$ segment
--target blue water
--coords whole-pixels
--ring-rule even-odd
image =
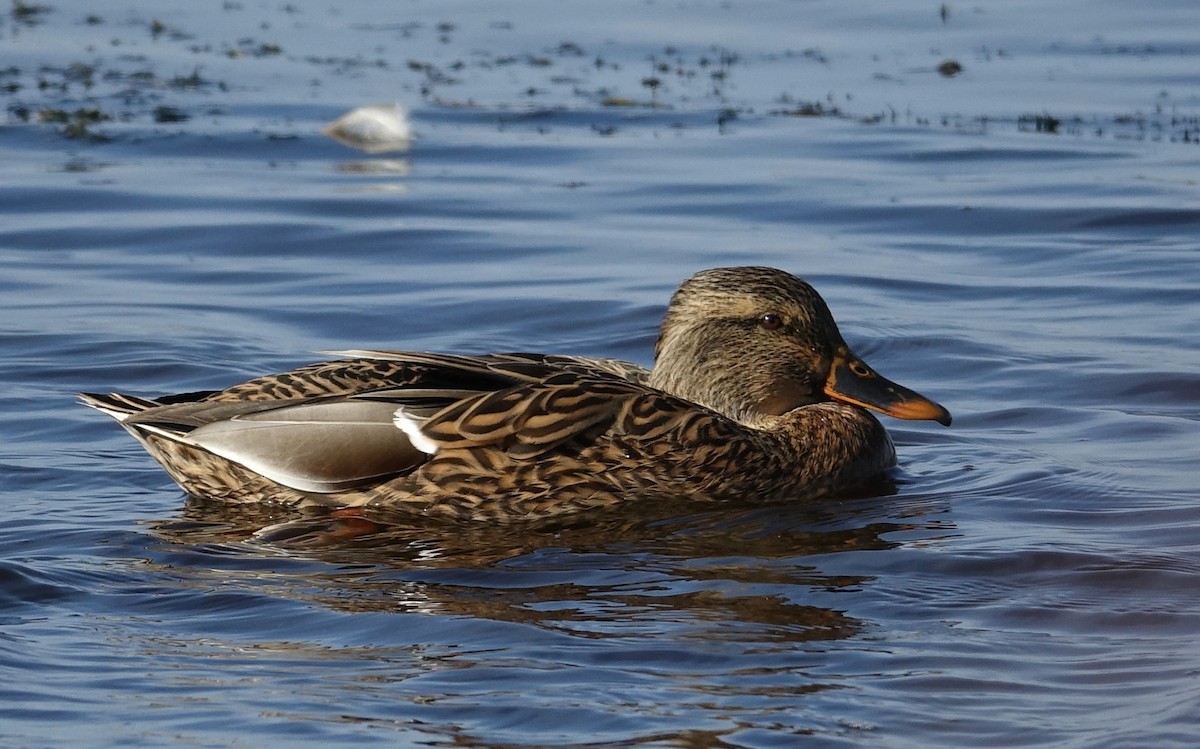
[[[1200,443],[1200,47],[1192,2],[1019,2],[935,3],[540,3],[134,4],[104,8],[73,0],[0,20],[0,382],[0,746],[349,745],[492,747],[1194,747],[1200,740],[1197,447]],[[701,267],[749,263],[779,266],[809,279],[825,296],[852,346],[882,373],[947,405],[954,426],[888,421],[902,460],[891,493],[808,505],[647,510],[590,518],[557,530],[398,527],[316,551],[255,541],[253,530],[294,515],[190,501],[119,427],[72,401],[79,389],[156,394],[217,387],[321,358],[320,350],[379,347],[458,351],[535,350],[650,360],[657,323],[674,286]],[[409,151],[367,156],[319,135],[320,127],[354,106],[396,101],[410,107],[418,137]],[[93,109],[107,117],[70,131],[49,112]],[[158,107],[176,108],[187,120],[156,122]],[[936,70],[947,59],[964,68],[951,78]]]

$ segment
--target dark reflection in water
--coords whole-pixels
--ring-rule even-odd
[[[240,549],[247,553],[299,554],[343,570],[332,574],[326,569],[279,592],[343,611],[426,611],[557,628],[588,636],[606,637],[602,622],[626,623],[650,611],[655,618],[684,618],[698,622],[739,623],[739,637],[803,641],[852,637],[862,628],[860,622],[837,611],[798,603],[795,591],[810,588],[832,591],[854,590],[871,583],[865,576],[823,574],[818,566],[803,562],[808,557],[852,551],[886,550],[895,546],[885,534],[931,528],[930,522],[897,523],[873,519],[879,508],[860,507],[863,518],[839,505],[813,509],[785,507],[708,511],[671,516],[661,506],[652,511],[591,514],[558,525],[499,527],[403,524],[385,516],[339,518],[316,512],[307,517],[281,520],[277,511],[191,499],[179,519],[151,523],[153,533],[168,543],[206,553]],[[654,583],[639,583],[648,574]]]
[[[815,600],[855,596],[877,584],[872,575],[829,573],[822,560],[846,554],[890,553],[899,546],[889,535],[936,538],[954,531],[942,518],[945,507],[911,498],[898,510],[887,495],[824,505],[701,509],[682,505],[588,516],[555,526],[490,528],[471,525],[416,526],[378,515],[371,533],[337,538],[328,531],[362,521],[314,513],[302,516],[190,499],[177,518],[148,524],[156,540],[141,576],[172,578],[184,573],[199,599],[216,616],[267,618],[272,622],[239,653],[217,643],[199,648],[180,640],[141,644],[166,660],[215,660],[211,667],[227,673],[262,658],[326,672],[327,690],[361,693],[336,719],[378,726],[417,731],[453,745],[481,746],[477,730],[493,735],[537,737],[522,745],[733,747],[725,738],[776,717],[794,723],[820,706],[801,707],[802,701],[845,687],[827,649],[843,647],[879,626]],[[307,705],[279,714],[288,720],[323,721],[330,717]],[[326,649],[331,636],[319,633],[325,621],[351,629],[331,638],[344,644]],[[272,523],[277,540],[267,543],[254,533]],[[579,725],[587,725],[591,741],[578,741]],[[358,661],[365,670],[356,676],[343,670]],[[730,716],[724,718],[696,718],[712,709]],[[365,636],[369,647],[352,644]]]

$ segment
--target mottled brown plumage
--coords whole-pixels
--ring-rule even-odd
[[[255,379],[221,391],[148,399],[118,394],[82,394],[82,402],[116,418],[189,494],[232,501],[383,507],[434,517],[503,521],[536,518],[641,499],[748,500],[805,500],[847,490],[879,475],[895,462],[893,443],[867,407],[900,417],[951,422],[946,409],[877,375],[848,350],[825,303],[807,283],[781,270],[755,267],[706,270],[685,282],[672,298],[658,340],[653,371],[618,360],[524,354],[467,356],[378,351],[343,352],[345,358]]]

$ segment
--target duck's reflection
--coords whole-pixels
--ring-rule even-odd
[[[270,584],[280,596],[317,603],[333,611],[438,613],[531,624],[590,638],[621,637],[662,627],[686,627],[695,637],[767,642],[845,639],[860,633],[863,622],[836,609],[809,603],[829,593],[853,593],[872,583],[870,577],[824,573],[812,560],[822,555],[865,550],[885,550],[898,544],[884,537],[897,532],[934,528],[936,523],[908,506],[906,522],[897,522],[878,499],[815,507],[776,506],[733,509],[689,506],[578,517],[561,524],[536,526],[426,525],[383,515],[339,517],[325,513],[302,514],[259,506],[242,506],[192,499],[179,518],[151,525],[157,536],[172,544],[198,548],[222,547],[226,562],[231,544],[255,560],[254,575],[261,581],[261,554],[299,555],[321,563],[311,574],[297,576],[293,571]],[[266,526],[272,533],[255,535]]]

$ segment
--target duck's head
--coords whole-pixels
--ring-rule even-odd
[[[944,407],[879,375],[847,347],[825,302],[808,283],[784,271],[763,267],[731,267],[703,271],[684,282],[671,299],[656,346],[656,359],[651,378],[651,385],[747,423],[766,416],[780,415],[798,407],[826,401],[843,401],[903,419],[934,420],[949,426],[952,417]]]

